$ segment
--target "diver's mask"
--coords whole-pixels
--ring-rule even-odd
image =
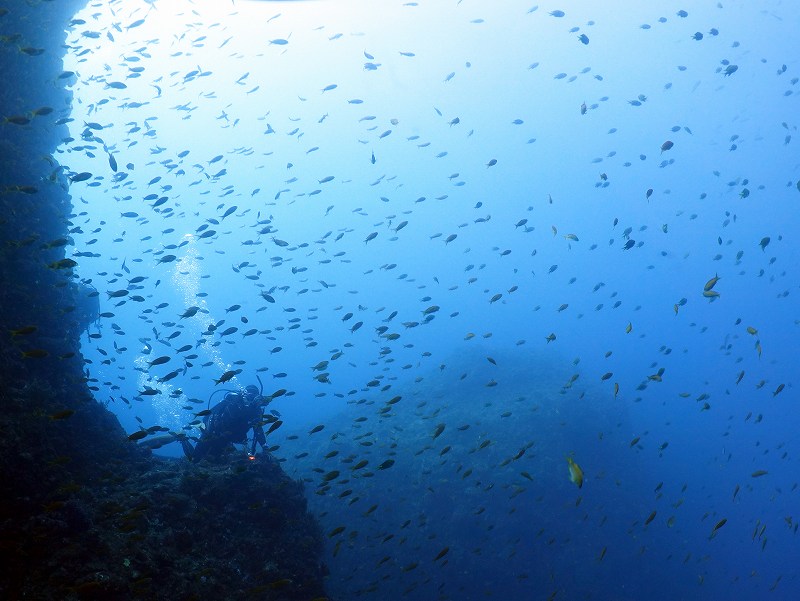
[[[244,391],[244,398],[246,403],[250,405],[256,403],[260,402],[260,395],[259,390],[256,386],[252,385],[248,385]]]

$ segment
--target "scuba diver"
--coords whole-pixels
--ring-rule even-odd
[[[224,398],[204,416],[204,428],[194,448],[186,438],[181,439],[183,450],[187,458],[194,463],[206,458],[217,460],[229,453],[233,444],[246,444],[250,428],[255,434],[248,454],[251,460],[255,457],[256,445],[260,445],[263,451],[267,452],[265,435],[262,426],[263,420],[262,409],[271,399],[263,397],[257,386],[251,384],[241,391],[228,391]]]

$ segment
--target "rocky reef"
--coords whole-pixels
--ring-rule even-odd
[[[2,551],[7,559],[2,585],[3,598],[69,599],[128,598],[167,599],[250,599],[303,600],[323,598],[324,567],[319,560],[323,545],[318,526],[307,510],[302,485],[286,476],[277,462],[265,454],[252,461],[245,456],[216,465],[150,457],[127,441],[114,418],[88,405],[66,419],[32,414],[22,406],[38,393],[49,399],[54,391],[28,390],[19,397],[14,414],[19,428],[3,422],[4,431],[14,431],[16,448],[3,442],[4,499],[8,500],[2,515]],[[110,436],[91,438],[86,433],[108,428]],[[58,446],[81,439],[66,450]]]

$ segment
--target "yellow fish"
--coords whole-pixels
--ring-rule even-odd
[[[15,337],[21,335],[26,335],[31,334],[37,331],[37,326],[34,326],[25,326],[17,329],[9,330],[12,337]]]
[[[572,458],[567,457],[569,473],[570,481],[575,484],[580,488],[582,487],[584,476],[582,469],[574,462]]]
[[[715,274],[715,276],[708,280],[704,286],[704,291],[708,291],[712,290],[720,278],[719,276]]]

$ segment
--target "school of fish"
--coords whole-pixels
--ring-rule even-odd
[[[444,7],[421,1],[387,5],[380,20],[367,8],[328,24],[301,7],[237,1],[222,9],[188,2],[161,37],[151,37],[165,2],[113,1],[88,7],[67,28],[65,70],[52,79],[75,92],[72,107],[38,107],[5,118],[2,127],[35,127],[46,121],[70,127],[46,184],[68,186],[74,205],[67,238],[45,242],[43,248],[67,248],[67,258],[47,265],[96,289],[102,311],[83,342],[88,382],[99,401],[136,423],[129,440],[159,448],[175,424],[149,423],[156,400],[169,404],[184,430],[199,428],[211,392],[261,379],[271,402],[263,417],[272,453],[305,484],[328,537],[336,590],[346,598],[460,599],[534,591],[543,598],[577,598],[581,585],[627,571],[629,561],[663,562],[701,592],[710,579],[750,582],[763,599],[799,576],[783,557],[769,557],[768,535],[798,543],[796,442],[760,438],[762,422],[796,424],[793,361],[784,349],[798,346],[796,216],[784,213],[799,200],[800,180],[793,138],[797,129],[797,61],[774,64],[744,26],[731,32],[723,4],[669,11],[653,5],[621,13],[613,31],[625,31],[630,47],[621,50],[604,14],[515,4],[493,15],[487,5],[459,1]],[[742,538],[753,567],[715,572],[706,563]],[[477,575],[490,554],[508,565],[501,584],[485,585]],[[456,33],[450,49],[433,42],[442,17]],[[743,497],[772,507],[759,516],[740,512]],[[33,323],[8,333],[16,344],[38,329]],[[47,359],[47,349],[24,348],[25,360]],[[765,166],[746,162],[744,152],[770,156]],[[692,465],[673,459],[676,453],[691,454]],[[621,549],[611,533],[628,533]],[[37,48],[18,47],[35,61]]]

